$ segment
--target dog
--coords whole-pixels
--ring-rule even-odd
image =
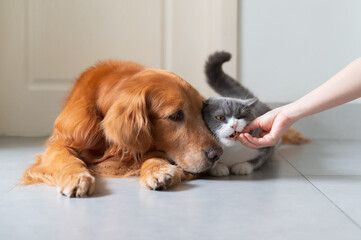
[[[47,147],[44,154],[37,156],[36,162],[23,173],[22,180],[23,184],[44,183],[55,186],[61,194],[70,197],[82,197],[93,194],[95,187],[95,176],[116,177],[139,176],[140,185],[145,188],[153,190],[163,190],[180,182],[192,178],[198,173],[203,172],[212,167],[222,153],[222,149],[203,121],[201,113],[203,97],[187,82],[175,74],[168,71],[148,68],[133,62],[113,61],[103,61],[89,68],[78,78],[70,94],[62,111],[57,118],[54,125],[54,130],[47,142]]]

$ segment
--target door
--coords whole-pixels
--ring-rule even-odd
[[[0,6],[0,135],[29,136],[45,136],[51,133],[54,120],[61,110],[66,97],[78,75],[87,67],[102,59],[115,59],[135,61],[150,67],[167,69],[175,72],[193,85],[205,96],[214,94],[204,82],[203,67],[206,56],[216,49],[224,49],[232,52],[236,58],[227,67],[233,76],[237,74],[237,1],[175,0],[106,0],[102,1],[90,0],[59,1],[37,0],[2,0]]]

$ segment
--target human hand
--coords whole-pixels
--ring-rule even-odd
[[[276,145],[281,137],[287,130],[295,121],[284,112],[282,107],[270,111],[261,116],[257,118],[244,128],[244,129],[238,138],[241,143],[246,146],[252,148],[261,148]],[[256,129],[261,127],[262,131],[258,136],[254,137],[248,133],[251,131]]]
[[[340,105],[355,99],[361,97],[361,57],[352,62],[326,82],[301,98],[294,102],[279,108],[273,110],[257,118],[247,126],[245,128],[238,138],[245,146],[253,148],[259,148],[276,145],[281,137],[293,123],[302,118]],[[260,127],[262,130],[261,134],[256,137],[251,136],[249,132]]]

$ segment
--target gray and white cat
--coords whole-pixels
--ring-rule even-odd
[[[274,147],[269,147],[258,149],[251,149],[244,146],[237,140],[237,135],[242,131],[245,126],[257,117],[265,113],[271,109],[268,106],[260,101],[247,89],[223,72],[222,68],[222,64],[230,60],[231,56],[228,52],[216,52],[209,57],[205,67],[205,71],[209,85],[218,93],[225,97],[213,97],[205,100],[202,112],[204,121],[210,130],[224,147],[227,148],[216,165],[210,169],[209,173],[214,176],[226,176],[232,173],[238,175],[243,175],[248,174],[261,167],[265,161],[271,158],[274,151]],[[256,130],[250,133],[256,135],[260,132]]]

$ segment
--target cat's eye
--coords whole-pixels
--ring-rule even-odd
[[[225,117],[223,115],[219,115],[215,117],[217,118],[216,119],[220,121],[225,121]]]
[[[177,112],[173,114],[168,117],[170,120],[178,122],[178,121],[182,121],[184,118],[184,114],[182,110],[178,110]]]
[[[238,119],[242,119],[246,117],[243,115],[239,115],[234,118]]]

